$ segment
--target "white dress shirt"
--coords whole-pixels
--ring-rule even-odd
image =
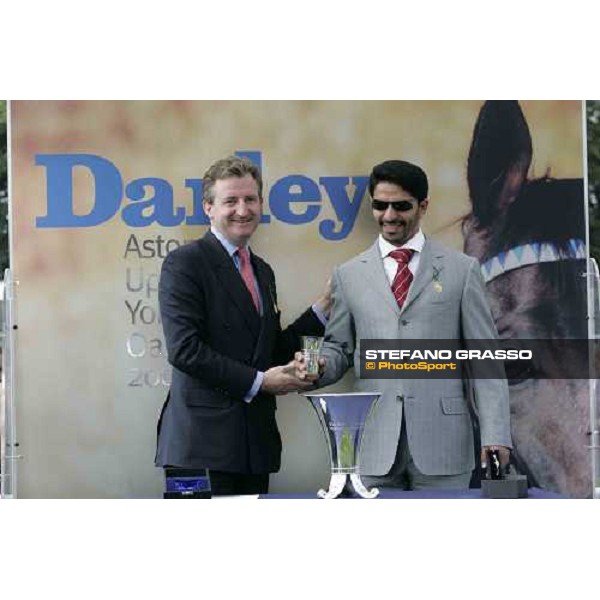
[[[415,250],[408,264],[408,267],[414,278],[418,268],[420,260],[420,256],[425,242],[425,237],[420,228],[418,232],[403,245],[399,247],[395,246],[387,241],[380,234],[378,241],[385,272],[391,286],[399,266],[397,261],[388,254],[393,251],[399,249],[408,249]]]

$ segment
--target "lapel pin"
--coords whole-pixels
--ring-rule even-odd
[[[439,294],[443,291],[443,287],[439,279],[441,269],[437,268],[438,267],[433,266],[433,287],[435,292]]]

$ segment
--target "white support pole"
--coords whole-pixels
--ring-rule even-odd
[[[589,385],[590,395],[590,441],[592,470],[593,494],[594,499],[600,499],[600,426],[599,419],[600,415],[598,379],[596,377],[595,352],[596,340],[600,337],[596,331],[597,315],[600,310],[600,275],[596,261],[592,257],[588,262],[588,285],[589,311],[588,322],[589,334],[589,349],[590,371]]]
[[[588,330],[589,350],[589,381],[590,433],[591,471],[593,497],[600,500],[600,435],[598,418],[600,414],[598,391],[598,380],[596,376],[595,351],[596,341],[600,336],[596,331],[597,315],[600,311],[600,279],[597,262],[590,255],[590,241],[588,164],[587,157],[587,119],[586,102],[582,101],[583,174],[584,178],[584,194],[585,204],[584,209],[586,229],[586,254],[587,258],[586,273]]]
[[[14,395],[14,359],[15,337],[14,304],[15,286],[10,269],[6,269],[4,279],[4,296],[3,351],[2,355],[3,371],[2,383],[4,399],[4,428],[2,460],[2,473],[0,493],[1,498],[17,498],[17,462],[20,457],[18,453],[19,445],[17,435]]]

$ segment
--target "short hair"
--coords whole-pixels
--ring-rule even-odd
[[[262,198],[263,183],[260,171],[256,165],[247,158],[231,155],[217,161],[208,168],[203,177],[203,201],[212,204],[214,200],[212,191],[216,181],[236,177],[242,178],[247,175],[251,175],[258,185],[259,198]]]
[[[425,172],[418,166],[405,161],[397,160],[387,160],[373,167],[369,180],[369,191],[372,198],[376,184],[383,182],[392,183],[399,186],[420,202],[426,199],[428,194],[428,181]]]

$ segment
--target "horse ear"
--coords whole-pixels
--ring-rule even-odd
[[[473,137],[469,153],[467,178],[474,215],[482,226],[490,225],[494,220],[503,217],[510,205],[518,195],[522,186],[526,179],[532,156],[532,144],[528,125],[517,101],[486,101],[481,109],[474,130]]]

